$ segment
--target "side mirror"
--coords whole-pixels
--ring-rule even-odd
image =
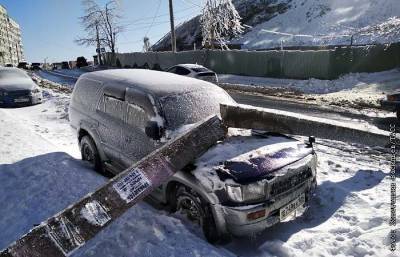
[[[162,136],[162,129],[158,124],[156,121],[149,121],[146,126],[145,128],[145,132],[148,137],[154,140],[160,140]]]
[[[310,135],[308,144],[311,148],[313,145],[316,141],[315,137],[313,136],[311,136]]]

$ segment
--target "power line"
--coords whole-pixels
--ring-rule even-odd
[[[187,4],[189,4],[193,6],[203,8],[203,7],[197,4],[192,2],[193,1],[185,0],[180,0],[183,2]]]
[[[152,23],[139,23],[136,25],[144,25],[146,26],[130,27],[130,29],[124,31],[129,31],[145,29],[149,27],[145,25],[149,25]],[[189,17],[192,18],[194,14],[194,12],[189,14],[178,18],[177,20],[181,22],[181,21],[185,20]],[[169,20],[163,20],[165,21],[154,22],[153,27],[156,26],[162,25],[166,24],[170,22]]]
[[[159,0],[158,3],[157,9],[154,17],[151,23],[151,24],[148,29],[145,35],[146,38],[147,36],[147,35],[151,29],[154,24],[154,22],[156,18],[156,17],[158,14],[161,4],[161,0]]]
[[[127,20],[129,23],[126,25],[133,25],[139,22],[139,23],[144,20],[152,20],[153,18],[157,18],[169,16],[169,12],[168,14],[163,14],[150,17],[145,17],[137,19],[131,20]],[[191,7],[183,9],[174,12],[177,13],[181,13],[195,8],[195,6],[191,6]]]

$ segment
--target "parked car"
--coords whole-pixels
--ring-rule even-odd
[[[61,69],[70,69],[70,67],[69,62],[65,61],[61,63]]]
[[[0,106],[6,106],[25,105],[41,103],[43,97],[40,89],[30,77],[26,73],[26,72],[17,68],[0,68]]]
[[[214,83],[218,83],[218,78],[216,73],[203,66],[196,64],[179,64],[168,69],[167,72],[173,73],[175,74],[182,75],[199,79],[207,81]]]
[[[382,100],[381,101],[381,105],[383,109],[393,112],[396,112],[398,120],[400,120],[400,91],[398,92],[393,94],[387,95],[387,98]]]
[[[26,62],[19,62],[17,68],[24,69],[26,70],[29,69],[29,64]]]
[[[30,69],[33,70],[41,70],[41,63],[32,63]]]
[[[13,64],[9,63],[5,64],[5,67],[14,67]]]
[[[237,236],[254,234],[285,219],[301,206],[306,206],[316,186],[316,156],[311,142],[307,144],[283,135],[256,131],[246,134],[235,134],[234,128],[230,136],[212,148],[195,162],[178,172],[151,194],[151,198],[170,207],[172,211],[181,211],[201,226],[208,241],[213,243],[223,241],[233,235]],[[219,114],[220,103],[237,104],[223,89],[211,83],[170,73],[147,70],[122,69],[92,72],[81,75],[74,87],[69,110],[70,123],[76,130],[83,160],[91,164],[93,168],[102,173],[110,172],[116,175],[161,146],[179,131],[211,115]]]

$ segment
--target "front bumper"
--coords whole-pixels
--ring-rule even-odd
[[[12,106],[23,106],[28,105],[37,104],[42,102],[43,96],[41,92],[39,93],[37,93],[26,95],[16,97],[12,96],[0,96],[0,106],[7,106],[5,107]]]
[[[297,198],[304,193],[306,196],[306,206],[314,193],[316,186],[316,180],[314,176],[303,183],[299,185],[293,190],[276,198],[274,202],[266,202],[250,206],[234,207],[229,207],[220,205],[219,208],[223,212],[226,228],[228,232],[236,236],[246,236],[258,233],[275,224],[280,222],[279,209],[285,206]],[[248,214],[263,210],[267,211],[266,212],[265,216],[255,220],[248,220]]]
[[[387,110],[393,112],[400,110],[400,101],[395,101],[381,100],[380,102],[382,109]]]

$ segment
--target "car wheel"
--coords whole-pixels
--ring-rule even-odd
[[[208,205],[197,193],[190,189],[184,186],[179,186],[176,192],[176,199],[177,211],[178,211],[186,215],[188,219],[199,225],[202,229],[204,235],[208,242],[213,244],[218,243],[222,243],[223,238],[219,236],[218,232],[213,215]]]
[[[400,110],[397,110],[397,118],[400,122]]]
[[[105,170],[96,146],[93,140],[90,136],[83,136],[80,142],[80,148],[81,152],[82,160],[88,162],[93,169],[98,172],[104,175],[106,175]]]

